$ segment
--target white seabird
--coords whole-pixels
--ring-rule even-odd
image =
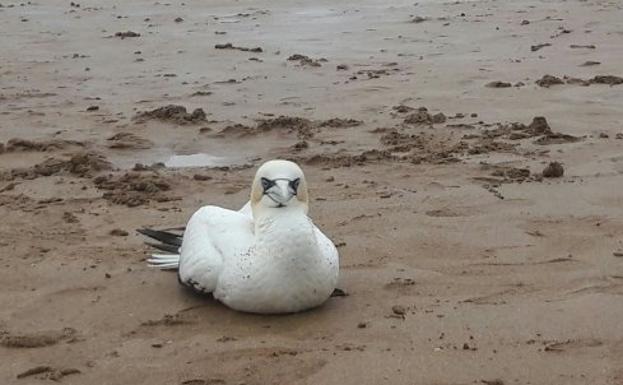
[[[172,233],[143,229],[138,231],[164,243],[159,248],[177,253],[165,255],[153,255],[147,262],[152,266],[164,269],[178,269],[179,282],[201,293],[212,293],[215,298],[234,310],[256,313],[289,313],[301,311],[321,305],[330,297],[336,287],[339,270],[339,259],[337,250],[333,242],[318,229],[307,215],[309,199],[307,185],[303,172],[297,164],[283,160],[272,160],[265,163],[258,169],[252,185],[250,201],[238,212],[215,206],[204,206],[194,213],[187,224],[182,238]]]

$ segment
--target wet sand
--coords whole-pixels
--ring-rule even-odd
[[[622,5],[606,1],[361,2],[220,1],[150,2],[50,2],[0,3],[0,217],[0,382],[6,385],[60,381],[66,384],[479,384],[623,384],[623,96]],[[145,226],[161,228],[181,226],[200,205],[215,204],[236,209],[247,201],[251,176],[261,162],[278,156],[300,162],[311,185],[311,217],[338,245],[341,257],[340,287],[349,295],[331,299],[320,309],[289,316],[260,316],[237,313],[179,287],[174,274],[149,270],[144,261],[150,250],[134,229]]]

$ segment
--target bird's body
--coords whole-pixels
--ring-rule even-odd
[[[152,256],[149,263],[160,268],[178,268],[179,281],[199,292],[212,293],[216,299],[236,310],[257,313],[291,313],[319,306],[330,296],[337,284],[339,267],[338,253],[334,245],[313,223],[307,215],[307,192],[302,173],[294,163],[283,161],[270,161],[259,169],[252,188],[251,201],[238,212],[214,206],[205,206],[194,213],[188,223],[177,255]]]

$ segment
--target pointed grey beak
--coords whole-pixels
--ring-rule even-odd
[[[272,199],[278,203],[284,204],[290,201],[294,196],[296,192],[292,189],[290,185],[288,180],[275,180],[275,186],[271,189],[269,193]]]

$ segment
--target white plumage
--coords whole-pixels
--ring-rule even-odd
[[[256,313],[291,313],[319,306],[328,299],[337,285],[339,266],[338,252],[334,245],[313,223],[307,215],[308,205],[307,185],[302,171],[295,163],[282,160],[275,160],[264,163],[257,171],[252,187],[250,200],[239,212],[214,206],[204,206],[193,214],[186,227],[178,254],[154,255],[147,261],[153,266],[163,269],[178,269],[180,282],[204,293],[213,293],[214,297],[233,309]]]

